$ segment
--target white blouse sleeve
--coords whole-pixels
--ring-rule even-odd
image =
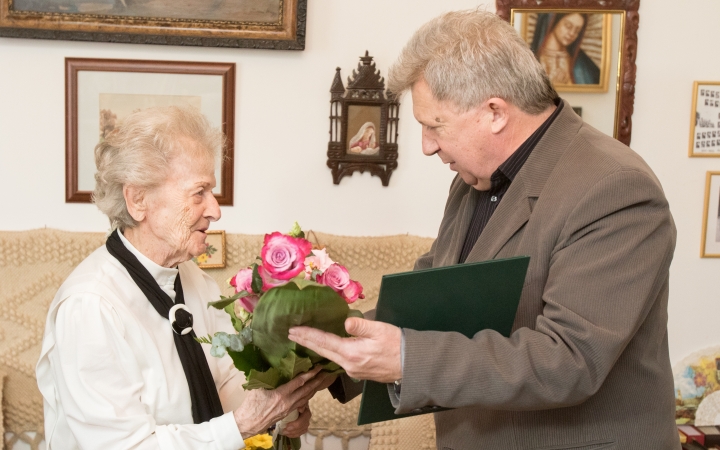
[[[104,450],[125,449],[189,449],[236,450],[245,446],[231,412],[201,424],[157,425],[153,417],[141,400],[140,394],[142,386],[130,377],[128,369],[134,365],[136,358],[124,338],[124,329],[116,313],[110,304],[96,294],[76,294],[65,300],[58,310],[55,322],[56,351],[51,359],[51,368],[55,382],[57,400],[62,407],[70,428],[80,448],[100,448]]]

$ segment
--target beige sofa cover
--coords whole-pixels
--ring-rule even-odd
[[[6,432],[5,445],[9,450],[20,440],[36,450],[43,437],[42,399],[35,382],[35,366],[40,351],[47,308],[59,286],[79,262],[104,243],[105,235],[101,233],[86,233],[42,229],[20,232],[0,231],[0,371],[7,374],[2,402],[2,415]],[[345,237],[313,232],[310,236],[319,246],[326,246],[333,258],[347,266],[354,279],[358,279],[365,288],[366,298],[353,305],[362,311],[372,309],[376,303],[382,274],[411,270],[415,258],[429,249],[432,239],[409,236],[370,237]],[[371,435],[370,448],[380,450],[435,448],[433,423],[431,415],[362,427],[355,425],[360,398],[343,406],[334,401],[325,391],[312,399],[313,418],[310,433],[317,437],[315,449],[323,449],[323,438],[331,435],[340,437],[345,450],[349,440],[360,435]],[[262,243],[262,235],[227,234],[226,269],[206,269],[222,288],[235,270],[255,260]]]

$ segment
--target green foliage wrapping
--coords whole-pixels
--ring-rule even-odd
[[[313,282],[295,278],[285,285],[268,290],[261,298],[254,311],[252,327],[253,333],[253,342],[259,349],[265,360],[273,367],[280,367],[282,361],[292,350],[300,357],[309,357],[313,364],[329,362],[316,353],[289,340],[288,335],[290,328],[296,326],[309,326],[344,337],[348,336],[343,325],[350,313],[350,309],[345,301],[331,288]]]
[[[254,311],[252,323],[252,344],[248,344],[242,352],[228,351],[238,369],[245,373],[248,382],[244,385],[245,389],[272,389],[289,381],[301,373],[308,371],[316,364],[322,365],[324,371],[335,374],[345,373],[340,366],[293,342],[287,338],[290,328],[294,326],[308,326],[320,329],[343,337],[347,336],[344,326],[345,319],[352,316],[363,317],[360,312],[349,308],[346,302],[331,288],[299,278],[295,278],[285,285],[271,289],[262,296]]]

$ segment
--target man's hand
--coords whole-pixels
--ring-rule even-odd
[[[294,327],[289,330],[289,339],[316,352],[320,355],[335,362],[344,368],[350,377],[386,383],[392,382],[402,378],[401,359],[401,330],[397,327],[385,323],[356,318],[348,318],[345,322],[346,331],[354,337],[346,338],[341,338],[333,334],[309,327]]]

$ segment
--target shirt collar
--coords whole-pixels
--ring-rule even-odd
[[[559,97],[554,100],[557,109],[550,115],[542,125],[536,129],[534,133],[523,142],[520,146],[506,161],[501,164],[491,177],[491,181],[498,180],[503,176],[512,182],[537,144],[563,108],[563,103]]]
[[[144,255],[129,242],[124,236],[122,232],[118,229],[118,234],[121,240],[127,249],[136,256],[139,261],[148,271],[158,284],[161,287],[167,286],[174,288],[175,279],[179,271],[177,268],[167,268],[159,265]]]

